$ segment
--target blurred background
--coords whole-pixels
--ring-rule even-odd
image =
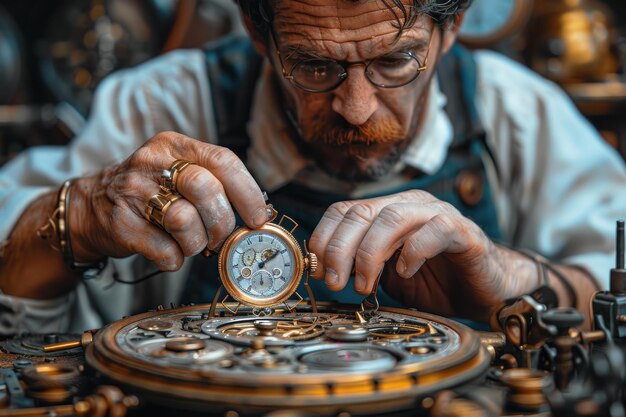
[[[243,31],[232,0],[32,0],[26,1],[0,0],[0,166],[21,150],[33,145],[66,143],[81,130],[89,113],[94,90],[102,79],[113,71],[136,65],[150,58],[178,48],[193,48],[230,33]],[[460,39],[469,48],[488,48],[504,53],[561,85],[608,142],[626,156],[626,0],[474,0],[461,29]]]

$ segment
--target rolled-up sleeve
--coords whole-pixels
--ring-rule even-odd
[[[608,287],[610,268],[614,267],[615,235],[615,221],[626,217],[626,168],[620,155],[604,142],[595,129],[578,111],[564,92],[557,86],[526,69],[493,53],[483,52],[478,54],[480,72],[478,105],[499,170],[495,183],[498,190],[497,202],[502,228],[509,243],[538,252],[558,262],[580,266],[588,270],[603,288]]]

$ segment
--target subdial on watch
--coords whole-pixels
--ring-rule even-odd
[[[242,255],[242,261],[244,265],[251,266],[253,265],[256,258],[256,252],[252,249],[247,249]]]
[[[241,271],[241,275],[244,279],[248,279],[252,274],[252,269],[248,267],[243,267]]]
[[[273,289],[274,279],[271,273],[264,270],[260,270],[253,274],[251,279],[251,283],[252,289],[261,294],[266,294]]]

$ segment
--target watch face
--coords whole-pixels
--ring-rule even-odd
[[[236,230],[225,243],[220,256],[220,274],[224,286],[231,296],[245,304],[256,306],[268,306],[280,303],[290,296],[298,285],[302,272],[302,256],[299,247],[291,235],[283,229],[276,225],[268,223],[262,229],[252,230],[244,228]]]

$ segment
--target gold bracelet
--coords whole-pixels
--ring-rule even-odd
[[[58,193],[57,194],[57,206],[52,213],[47,216],[47,220],[45,224],[38,228],[36,232],[39,238],[46,241],[50,246],[53,250],[61,252],[61,248],[58,241],[58,227],[57,225],[59,220]]]
[[[59,191],[57,199],[57,207],[48,218],[48,222],[37,231],[38,235],[43,239],[48,240],[53,249],[59,250],[62,254],[64,262],[72,269],[82,271],[83,278],[87,279],[95,277],[103,270],[107,263],[107,257],[95,262],[85,263],[76,262],[73,251],[71,242],[69,222],[69,207],[71,187],[74,180],[66,180]],[[51,232],[55,232],[57,238],[58,248],[50,241]]]
[[[69,229],[68,212],[69,200],[72,182],[72,180],[66,180],[59,191],[57,208],[58,212],[57,235],[60,248],[65,263],[71,267],[74,262],[74,258],[70,240],[69,237]]]

